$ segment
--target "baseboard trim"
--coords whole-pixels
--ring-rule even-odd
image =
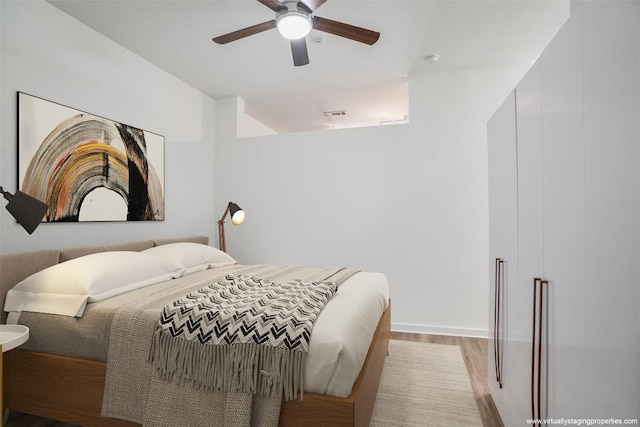
[[[403,332],[438,335],[457,336],[479,338],[488,338],[488,329],[457,328],[453,327],[445,327],[428,325],[424,325],[400,323],[392,323],[391,326],[392,332]]]

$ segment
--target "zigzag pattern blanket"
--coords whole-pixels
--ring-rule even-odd
[[[302,394],[304,382],[304,363],[309,347],[309,341],[314,322],[324,306],[337,290],[337,283],[325,281],[308,283],[298,279],[282,284],[247,275],[230,274],[220,280],[185,296],[164,307],[153,338],[150,358],[162,379],[172,380],[175,374],[181,381],[206,390],[230,392],[258,393],[272,397],[282,396],[286,399],[292,399]]]
[[[282,395],[282,389],[278,396],[271,398],[264,394],[206,390],[203,386],[191,387],[191,373],[181,383],[178,379],[182,376],[176,372],[172,381],[162,379],[157,368],[149,361],[153,338],[164,308],[188,294],[193,293],[232,274],[259,277],[263,280],[284,283],[299,279],[307,283],[329,281],[339,285],[359,270],[334,267],[318,268],[290,265],[285,266],[265,265],[248,266],[235,265],[203,271],[128,293],[120,300],[121,304],[112,315],[108,346],[107,370],[101,416],[123,419],[151,427],[164,426],[186,426],[231,427],[256,425],[277,427]],[[213,367],[203,352],[201,360],[189,361],[189,365],[201,364]]]

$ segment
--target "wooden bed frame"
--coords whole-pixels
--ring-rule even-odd
[[[4,354],[3,387],[4,408],[89,427],[97,426],[132,427],[140,424],[100,416],[106,369],[106,362],[15,349]],[[304,393],[304,400],[283,401],[279,426],[369,426],[390,337],[390,303],[380,319],[362,369],[354,385],[350,396],[343,398],[313,393]]]

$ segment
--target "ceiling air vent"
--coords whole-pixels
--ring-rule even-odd
[[[324,115],[327,117],[335,117],[346,116],[346,111],[344,110],[340,110],[338,111],[330,111],[324,112]]]

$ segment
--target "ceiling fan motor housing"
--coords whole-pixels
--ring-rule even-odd
[[[302,3],[296,0],[289,0],[282,3],[287,8],[277,12],[276,21],[276,25],[279,31],[285,38],[294,40],[305,37],[310,31],[312,27],[312,22],[311,11]]]

